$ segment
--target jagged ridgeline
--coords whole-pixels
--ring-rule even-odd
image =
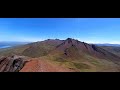
[[[106,50],[103,48],[92,44],[88,44],[84,42],[79,41],[75,39],[69,38],[65,39],[67,40],[51,39],[49,39],[44,41],[32,43],[15,47],[5,49],[1,49],[0,52],[0,56],[4,56],[15,55],[13,54],[17,55],[28,56],[26,57],[36,58],[43,57],[45,59],[55,61],[60,63],[60,65],[66,66],[67,63],[67,67],[70,68],[80,71],[115,71],[119,71],[120,65],[120,57],[107,50]]]

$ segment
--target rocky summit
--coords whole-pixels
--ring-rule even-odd
[[[104,72],[104,71],[120,72],[120,57],[118,53],[117,55],[119,47],[117,49],[117,53],[115,49],[114,52],[116,53],[110,52],[114,50],[109,50],[107,49],[93,44],[89,44],[75,39],[69,38],[65,39],[67,40],[51,39],[49,39],[44,41],[40,41],[24,45],[22,45],[15,47],[4,49],[0,49],[0,72],[72,72],[84,72],[88,71],[95,72],[100,71]]]

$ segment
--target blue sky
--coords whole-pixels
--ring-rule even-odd
[[[60,39],[64,39],[69,38],[67,37],[73,38],[89,43],[107,43],[120,44],[120,18],[0,18],[0,41],[39,41],[47,39],[56,39],[56,38]]]

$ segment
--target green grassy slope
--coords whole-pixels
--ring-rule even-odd
[[[66,51],[67,55],[63,52],[65,51],[61,52],[63,51],[56,51],[53,53],[48,54],[45,58],[49,60],[53,61],[57,64],[61,66],[64,66],[70,69],[83,72],[92,72],[101,71],[99,72],[103,71],[105,72],[108,71],[116,72],[120,71],[120,69],[119,71],[120,66],[112,61],[113,60],[102,59],[95,57],[92,56],[86,53],[79,50],[77,50],[77,48],[73,46],[70,47],[66,49],[68,50]]]
[[[23,52],[23,51],[27,49],[28,47],[29,49],[29,45],[22,45],[20,46],[12,47],[4,49],[0,49],[0,56],[7,56],[15,54],[20,55],[24,55],[22,54]]]
[[[102,46],[100,47],[106,50],[115,54],[116,55],[120,56],[120,47],[108,46]]]
[[[86,54],[85,54],[81,57],[78,58],[80,59],[73,58],[67,57],[69,58],[64,57],[63,54],[58,54],[58,53],[53,55],[51,54],[50,54],[46,56],[44,56],[44,58],[53,62],[56,64],[60,65],[58,66],[63,66],[68,68],[79,72],[79,71],[82,72],[108,72],[106,71],[110,72],[108,71],[115,72],[119,72],[120,70],[119,71],[120,66],[119,66],[116,64],[114,62],[103,59],[99,59]]]
[[[43,57],[43,58],[51,61],[52,62],[61,66],[64,66],[70,69],[77,71],[81,71],[85,72],[90,71],[96,72],[97,71],[120,71],[120,64],[117,64],[118,60],[119,62],[119,57],[117,57],[114,55],[108,52],[107,51],[97,47],[93,47],[90,45],[80,42],[77,41],[72,39],[67,39],[65,42],[61,40],[47,40],[42,42],[38,42],[25,45],[15,47],[6,49],[1,49],[0,52],[0,56],[5,56],[13,54],[21,55],[38,58],[39,57]],[[99,57],[103,57],[103,58],[99,58]],[[105,56],[107,58],[104,58]]]
[[[23,45],[15,47],[4,49],[0,49],[0,56],[5,55],[3,56],[13,55],[11,54],[23,55],[31,57],[38,57],[46,55],[52,50],[59,44],[63,41],[61,40],[62,41],[54,40],[45,40],[47,41],[39,42],[32,43],[25,45]]]

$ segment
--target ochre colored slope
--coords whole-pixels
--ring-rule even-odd
[[[22,72],[74,72],[72,70],[58,66],[59,65],[55,65],[51,63],[46,60],[42,60],[35,58],[34,60],[33,58],[30,62],[26,63],[26,65],[19,71]]]

